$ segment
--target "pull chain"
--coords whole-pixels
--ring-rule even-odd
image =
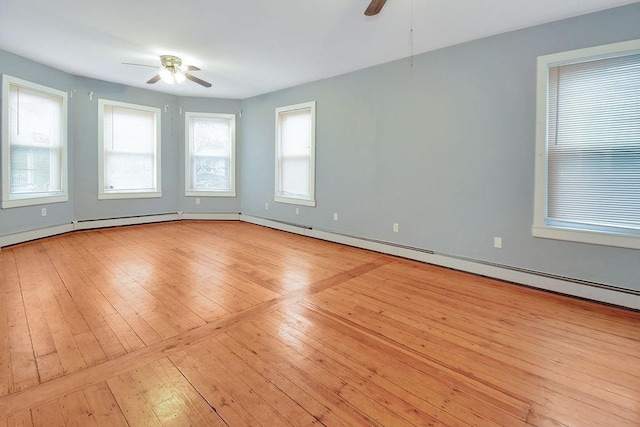
[[[414,42],[413,21],[413,9],[414,5],[413,0],[411,0],[410,27],[409,37],[410,51],[410,66],[413,67],[414,63]]]

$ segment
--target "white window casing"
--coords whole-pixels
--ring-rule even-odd
[[[98,175],[99,179],[98,199],[154,198],[162,196],[161,189],[161,108],[98,99],[98,125],[99,147]]]
[[[67,154],[67,118],[68,104],[66,92],[51,88],[7,75],[2,76],[2,208],[10,208],[68,201]]]
[[[315,138],[316,102],[314,101],[278,108],[276,110],[275,184],[275,194],[274,201],[309,206],[316,206],[315,193]]]
[[[538,57],[538,71],[534,219],[532,234],[537,237],[612,246],[640,249],[640,39],[607,45]]]
[[[200,197],[235,197],[236,127],[236,119],[234,114],[185,112],[185,195]]]

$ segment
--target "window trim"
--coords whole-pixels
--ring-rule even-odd
[[[315,172],[316,164],[315,156],[316,146],[316,101],[302,103],[281,107],[275,108],[275,175],[274,200],[276,202],[300,205],[314,207],[316,206]],[[311,121],[311,144],[309,164],[309,184],[310,190],[309,198],[286,196],[279,194],[280,182],[280,156],[281,146],[280,123],[279,118],[281,113],[286,112],[291,112],[305,109],[310,109]]]
[[[161,109],[157,107],[129,103],[99,98],[98,101],[98,200],[123,199],[154,198],[158,198],[162,197],[161,186],[161,172],[162,168],[161,157],[161,145],[162,141],[161,132]],[[155,166],[156,182],[156,187],[155,191],[140,190],[122,190],[106,192],[104,189],[105,172],[104,167],[105,163],[104,148],[104,106],[119,107],[150,112],[156,114],[156,143],[155,152],[156,162]]]
[[[1,205],[2,209],[65,202],[69,201],[68,186],[68,96],[67,92],[11,76],[3,73],[2,78],[2,142],[1,146],[2,162],[2,198]],[[62,101],[61,132],[60,169],[60,191],[36,193],[31,193],[25,196],[11,197],[10,188],[11,178],[9,128],[9,95],[10,85],[22,87],[41,92],[53,96],[60,97]]]
[[[625,248],[640,249],[640,236],[614,232],[570,228],[559,225],[550,225],[547,220],[547,207],[548,203],[547,184],[548,168],[547,145],[547,127],[549,68],[561,65],[572,64],[616,57],[631,55],[640,53],[640,39],[545,55],[537,58],[537,76],[536,143],[535,160],[534,219],[532,227],[532,235],[536,237]]]
[[[185,112],[185,197],[236,197],[236,114],[220,113]],[[200,190],[192,187],[191,176],[191,165],[190,158],[191,152],[190,129],[190,119],[193,117],[214,118],[223,119],[229,119],[231,123],[230,182],[230,190]]]

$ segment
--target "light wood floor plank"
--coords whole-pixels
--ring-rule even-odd
[[[631,426],[640,425],[640,313],[561,296],[481,277],[239,222],[182,221],[69,233],[0,250],[0,425],[194,425],[342,425]]]
[[[205,357],[205,363],[202,363],[201,352],[197,351],[182,351],[170,357],[172,361],[198,392],[207,402],[208,404],[226,424],[232,426],[237,425],[256,426],[261,425],[253,416],[251,412],[246,410],[244,406],[237,402],[235,396],[229,392],[225,386],[219,381],[217,373],[221,368],[207,362]]]
[[[227,333],[236,339],[245,338],[244,344],[248,344],[247,339],[262,352],[267,354],[276,361],[276,366],[285,367],[289,366],[307,374],[311,381],[333,394],[341,398],[356,410],[371,417],[373,421],[382,425],[394,425],[401,426],[412,425],[407,421],[400,417],[386,406],[377,406],[367,392],[357,385],[347,381],[314,361],[305,354],[303,349],[296,349],[260,330],[256,323],[240,326]]]
[[[96,422],[100,426],[125,426],[128,424],[106,382],[100,382],[100,383],[90,386],[82,390],[87,403]]]
[[[65,423],[64,416],[58,399],[54,400],[54,401],[43,404],[32,409],[31,413],[34,427],[64,427]]]
[[[97,426],[97,420],[93,417],[93,413],[82,391],[78,391],[62,397],[59,401],[65,424],[68,426]]]
[[[487,398],[483,400],[474,397],[475,393],[464,390],[464,384],[452,378],[447,378],[440,371],[438,380],[433,380],[429,375],[408,365],[403,361],[417,363],[401,355],[401,359],[392,356],[389,351],[379,351],[372,345],[368,345],[364,338],[356,339],[342,334],[327,324],[314,323],[307,316],[278,313],[273,314],[272,322],[277,322],[281,331],[296,337],[314,348],[318,353],[327,355],[358,373],[361,378],[374,383],[407,401],[415,408],[421,408],[423,412],[440,421],[450,425],[473,419],[477,421],[469,424],[481,423],[487,425],[494,423],[500,425],[519,425],[527,416],[529,405],[523,402],[516,402],[510,405]]]
[[[434,416],[437,411],[428,403],[419,399],[413,399],[410,392],[399,387],[394,387],[393,383],[381,381],[378,374],[357,363],[350,363],[343,355],[332,352],[325,346],[319,346],[321,350],[312,342],[288,329],[283,327],[279,320],[275,320],[269,316],[260,320],[259,328],[274,339],[273,334],[276,330],[277,338],[286,345],[296,349],[318,365],[347,382],[354,385],[354,388],[360,390],[374,401],[384,401],[397,420],[401,419],[415,425],[440,422],[450,425],[468,425],[459,419],[444,412]],[[484,419],[486,425],[492,425],[488,420]],[[517,425],[516,420],[512,419],[512,424]]]
[[[295,400],[297,404],[303,408],[319,422],[326,425],[337,426],[343,425],[344,426],[351,425],[338,417],[332,409],[315,399],[295,382],[280,373],[272,366],[263,360],[252,350],[242,345],[225,334],[217,338],[217,341],[225,347],[237,357],[242,360],[256,372],[255,375],[259,375],[270,382],[276,387],[288,396]]]
[[[253,368],[227,348],[216,339],[207,344],[207,349],[224,369],[233,374],[239,380],[244,382],[253,392],[259,396],[286,420],[294,420],[299,424],[310,425],[317,424],[317,420],[312,415],[299,405],[288,395],[281,390],[272,382],[258,374]]]
[[[30,410],[25,410],[14,414],[7,419],[7,427],[33,427],[33,422]]]
[[[245,348],[260,359],[262,363],[266,364],[280,375],[289,379],[308,396],[319,404],[330,409],[333,414],[348,425],[380,425],[374,419],[361,412],[340,396],[333,391],[317,381],[307,372],[301,370],[293,364],[283,360],[278,354],[274,354],[268,347],[264,347],[261,343],[248,338],[240,334],[237,339],[228,334],[240,346]],[[304,400],[304,404],[309,405],[308,400]],[[324,419],[320,417],[321,423]]]
[[[107,380],[107,383],[125,417],[129,425],[144,426],[161,426],[161,422],[153,411],[153,404],[148,399],[145,393],[144,385],[139,385],[129,373],[124,373]]]
[[[420,328],[424,324],[431,324],[430,334],[440,339],[464,343],[465,347],[475,349],[485,356],[492,356],[498,360],[544,378],[544,383],[548,386],[550,381],[558,383],[560,387],[569,385],[576,390],[588,390],[594,387],[599,389],[599,400],[608,395],[609,404],[617,406],[616,412],[634,410],[637,402],[629,399],[638,389],[639,378],[617,370],[623,365],[631,366],[635,363],[640,363],[640,359],[609,367],[609,363],[589,353],[586,357],[547,348],[542,345],[526,346],[524,333],[510,333],[509,327],[503,327],[494,333],[489,326],[492,319],[487,315],[485,324],[479,325],[467,322],[456,323],[455,315],[448,313],[446,322],[442,322],[437,318],[426,315],[426,311],[418,309],[411,310],[406,303],[402,307],[396,306],[387,310],[389,298],[383,302],[362,294],[358,296],[358,305],[372,312],[378,312],[391,321],[398,321],[410,327]],[[566,366],[572,366],[571,376],[567,376]],[[341,290],[338,295],[343,295]]]

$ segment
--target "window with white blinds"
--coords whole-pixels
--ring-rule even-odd
[[[2,116],[2,171],[2,207],[7,208],[57,202],[68,201],[67,182],[67,93],[9,76],[3,75]]]
[[[99,168],[99,199],[161,197],[160,180],[160,108],[150,107],[100,99],[99,103],[99,151],[100,155]]]
[[[275,201],[310,206],[315,206],[315,101],[276,109],[276,152]]]
[[[544,165],[537,170],[544,170],[544,187],[536,189],[538,194],[544,191],[544,200],[536,200],[537,205],[544,202],[544,207],[536,206],[536,223],[533,228],[544,229],[541,237],[549,237],[556,230],[561,230],[554,237],[587,242],[629,247],[640,247],[640,45],[635,41],[614,45],[626,49],[605,52],[600,49],[613,46],[595,48],[590,56],[581,56],[569,51],[569,59],[564,61],[556,55],[541,58],[544,75],[545,97],[544,129],[539,129],[538,138],[543,138],[544,151],[538,150],[538,161],[544,158]]]
[[[186,196],[210,196],[235,197],[235,114],[194,113],[188,111],[185,115],[185,139],[186,143],[185,164],[185,170]]]

